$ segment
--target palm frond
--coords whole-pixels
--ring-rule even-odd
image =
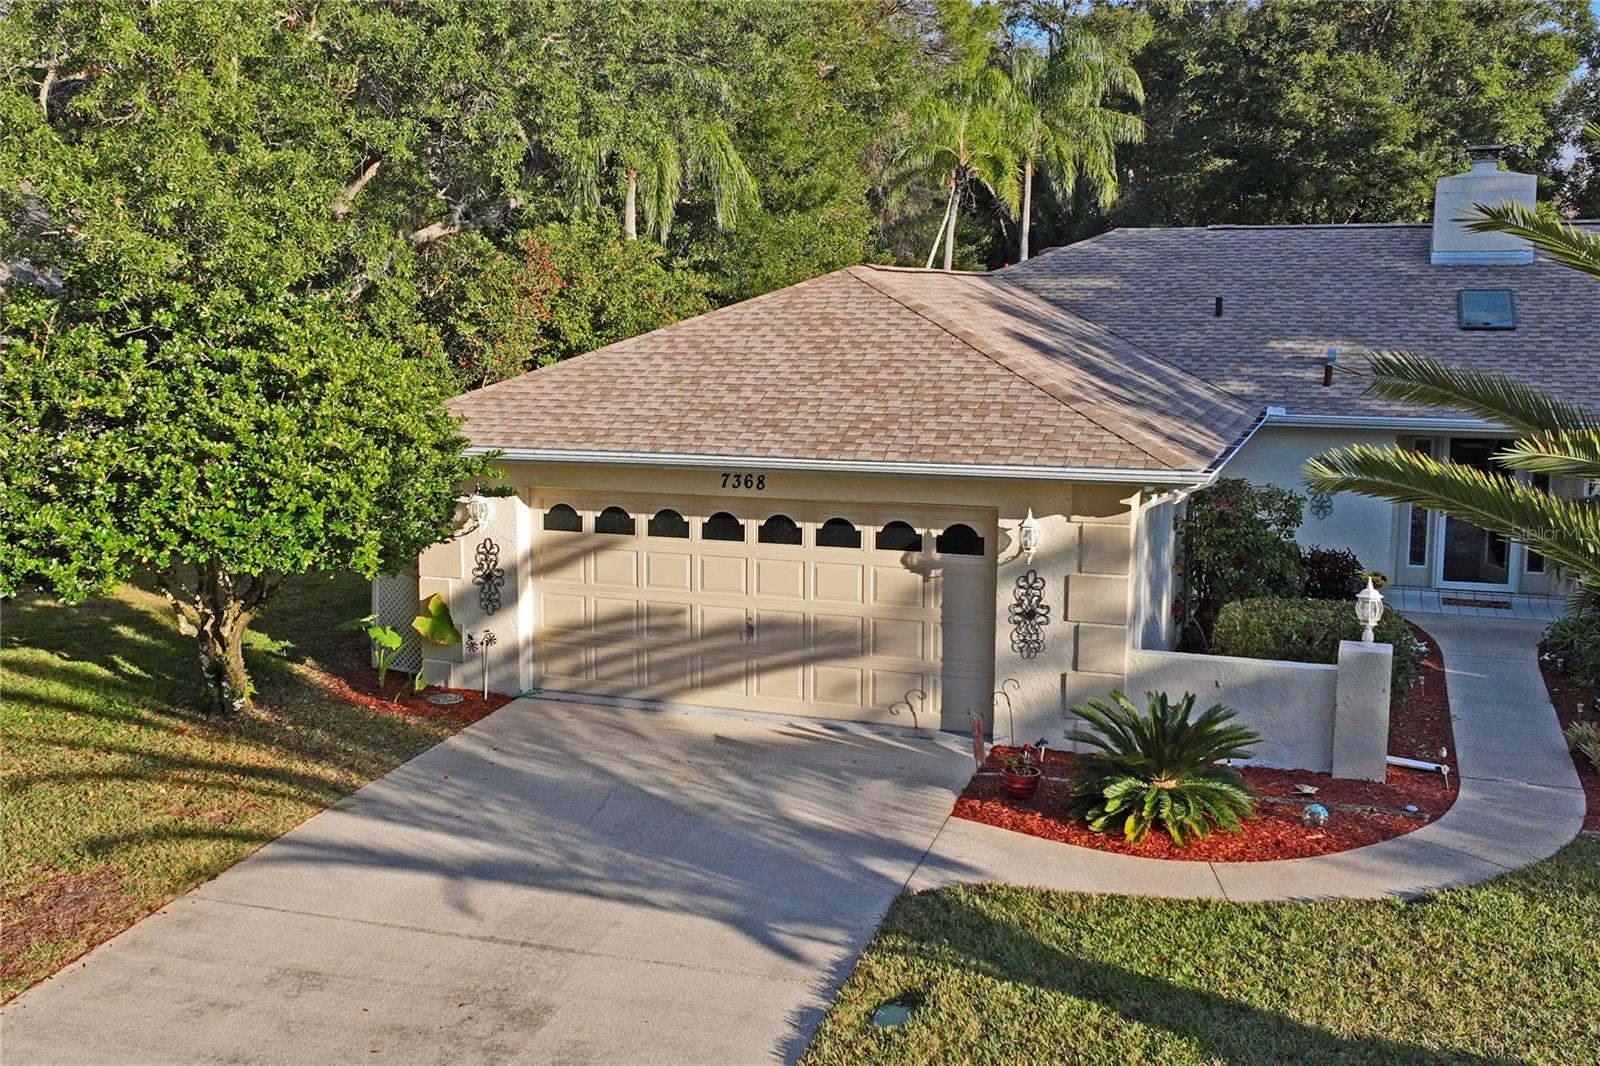
[[[1440,511],[1525,544],[1587,584],[1600,584],[1600,509],[1563,498],[1509,478],[1461,464],[1443,463],[1429,456],[1400,448],[1359,445],[1332,451],[1307,462],[1303,481],[1315,491],[1332,492],[1347,491]]]
[[[1502,374],[1450,366],[1430,356],[1402,350],[1382,350],[1369,356],[1372,375],[1371,391],[1395,401],[1465,410],[1479,417],[1525,432],[1558,431],[1565,429],[1600,429],[1600,416],[1581,407],[1553,399],[1537,389]]]
[[[1542,218],[1524,205],[1512,200],[1491,205],[1473,203],[1473,214],[1458,220],[1465,223],[1468,229],[1478,232],[1499,232],[1521,237],[1548,254],[1559,263],[1600,279],[1600,235],[1586,233],[1575,227],[1553,219]]]
[[[1569,429],[1535,433],[1514,441],[1495,456],[1505,467],[1553,476],[1600,481],[1600,429]]]

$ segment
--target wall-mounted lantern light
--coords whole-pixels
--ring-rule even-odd
[[[1357,620],[1363,625],[1362,641],[1371,644],[1374,640],[1374,627],[1380,622],[1384,612],[1383,595],[1374,587],[1372,579],[1368,578],[1366,587],[1357,594],[1355,608]]]
[[[1030,507],[1025,518],[1019,525],[1019,546],[1030,564],[1040,545],[1041,533],[1039,524],[1033,515]]]
[[[479,528],[488,520],[490,513],[490,504],[488,499],[482,495],[474,494],[467,499],[466,506],[468,514]]]

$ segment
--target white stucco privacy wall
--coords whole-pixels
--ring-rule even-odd
[[[1250,762],[1264,766],[1327,772],[1339,777],[1381,780],[1385,777],[1393,648],[1389,645],[1342,641],[1338,665],[1301,663],[1141,649],[1128,652],[1127,679],[1129,693],[1163,692],[1173,699],[1195,692],[1197,712],[1219,703],[1236,711],[1239,722],[1262,737]]]
[[[1238,712],[1240,723],[1262,736],[1253,763],[1286,769],[1301,768],[1324,772],[1331,770],[1338,667],[1332,665],[1284,662],[1156,650],[1137,650],[1129,653],[1128,684],[1141,701],[1145,692],[1165,692],[1175,700],[1187,692],[1197,693],[1196,712],[1221,702]]]

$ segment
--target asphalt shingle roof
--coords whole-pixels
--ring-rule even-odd
[[[1050,251],[998,273],[1059,307],[1094,322],[1254,404],[1285,407],[1291,413],[1362,416],[1430,414],[1362,394],[1366,382],[1354,373],[1336,372],[1333,387],[1322,387],[1326,349],[1338,348],[1340,367],[1358,371],[1368,350],[1410,347],[1458,364],[1506,372],[1580,404],[1600,408],[1600,283],[1541,256],[1527,265],[1432,265],[1429,260],[1431,229],[1429,225],[1346,225],[1336,226],[1228,227],[1118,230]],[[1514,293],[1517,327],[1510,331],[1465,331],[1458,327],[1457,304],[1460,289],[1509,288]],[[1223,298],[1223,314],[1215,317],[1215,298]]]
[[[866,266],[852,267],[718,310],[459,397],[451,403],[474,443],[489,447],[955,464],[1201,471],[1215,463],[1252,423],[1259,409],[1038,296],[1003,274],[965,274]]]

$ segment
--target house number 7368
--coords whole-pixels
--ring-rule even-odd
[[[723,489],[765,491],[765,474],[759,475],[747,473],[731,473],[725,472],[721,475]]]

